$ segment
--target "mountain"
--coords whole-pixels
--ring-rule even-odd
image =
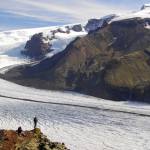
[[[53,142],[50,141],[40,130],[41,129],[36,128],[35,130],[27,131],[23,131],[19,136],[18,133],[16,131],[10,130],[0,130],[0,150],[67,150],[67,149],[63,143]]]
[[[106,25],[98,26],[87,34],[82,37],[78,37],[73,41],[62,51],[50,58],[47,58],[34,65],[27,65],[19,66],[9,70],[6,74],[1,76],[5,79],[10,80],[19,84],[41,88],[55,90],[68,90],[75,91],[107,99],[118,100],[133,100],[149,102],[150,96],[150,43],[150,29],[149,31],[150,22],[149,15],[150,11],[150,7],[148,5],[144,5],[140,11],[129,14],[123,16],[113,17],[107,22],[104,21]]]

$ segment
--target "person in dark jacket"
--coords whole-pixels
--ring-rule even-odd
[[[19,126],[17,131],[18,135],[21,135],[22,132],[22,128],[20,127]]]
[[[34,117],[34,121],[33,119],[34,123],[34,130],[37,126],[38,121],[37,117]]]

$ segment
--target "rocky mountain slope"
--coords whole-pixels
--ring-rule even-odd
[[[24,131],[23,133],[18,135],[16,131],[10,130],[0,130],[0,150],[67,150],[67,149],[63,143],[53,142],[50,141],[46,136],[41,133],[40,129],[36,128],[35,130],[29,131]]]
[[[150,32],[149,28],[150,24],[150,20],[148,15],[145,15],[150,9],[145,6],[145,10],[142,6],[142,10],[133,14],[132,17],[129,15],[125,18],[121,19],[121,17],[116,18],[110,23],[108,23],[95,30],[90,32],[87,36],[83,37],[78,37],[71,43],[67,46],[65,50],[50,58],[45,59],[38,64],[34,65],[19,66],[8,71],[3,77],[8,80],[24,85],[54,90],[71,90],[81,92],[87,94],[92,95],[103,98],[115,100],[136,100],[149,102],[150,94],[150,48]]]

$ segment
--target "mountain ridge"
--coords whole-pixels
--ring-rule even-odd
[[[34,86],[40,88],[44,88],[54,90],[74,90],[83,93],[103,98],[108,99],[118,100],[131,98],[131,100],[135,99],[137,101],[139,96],[139,100],[147,101],[150,96],[145,96],[144,100],[141,93],[141,97],[137,94],[136,93],[138,89],[136,88],[136,84],[129,84],[131,79],[134,83],[133,77],[134,73],[130,73],[131,77],[125,78],[127,79],[125,83],[123,82],[125,73],[122,74],[119,73],[122,69],[124,64],[124,58],[129,59],[133,64],[131,67],[129,63],[127,68],[130,67],[134,70],[144,69],[145,73],[138,78],[139,74],[140,73],[136,72],[138,81],[140,79],[144,85],[144,89],[148,85],[143,83],[144,80],[149,80],[149,77],[147,69],[149,70],[149,64],[146,62],[149,61],[149,57],[147,47],[149,50],[149,38],[150,34],[149,29],[145,28],[145,22],[149,23],[150,19],[136,19],[131,19],[120,21],[116,21],[111,23],[104,27],[94,31],[88,34],[87,36],[78,38],[68,45],[66,49],[60,53],[49,59],[45,59],[38,64],[34,66],[28,66],[20,67],[11,70],[6,73],[4,78],[26,85]],[[142,59],[146,64],[138,67],[136,62],[138,58]],[[118,68],[121,62],[123,64],[116,75],[113,73],[117,66]],[[132,97],[129,96],[130,91],[132,91]],[[121,80],[121,82],[117,82],[117,80]],[[111,74],[111,67],[113,71]],[[117,76],[118,72],[120,76]],[[125,87],[121,87],[125,85]]]

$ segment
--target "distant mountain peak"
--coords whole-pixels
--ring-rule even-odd
[[[115,17],[112,21],[112,22],[115,21],[125,20],[128,19],[141,18],[141,19],[150,18],[150,4],[144,4],[141,8],[140,10],[134,12],[130,12],[125,14],[122,14],[117,17]]]
[[[150,9],[150,4],[144,4],[141,8],[141,10],[148,9]]]
[[[88,22],[85,27],[85,30],[88,32],[96,30],[99,28],[102,28],[103,27],[110,22],[112,22],[110,21],[118,16],[115,14],[111,14],[106,16],[105,16],[99,19],[94,19],[96,18],[90,19],[89,18]]]

